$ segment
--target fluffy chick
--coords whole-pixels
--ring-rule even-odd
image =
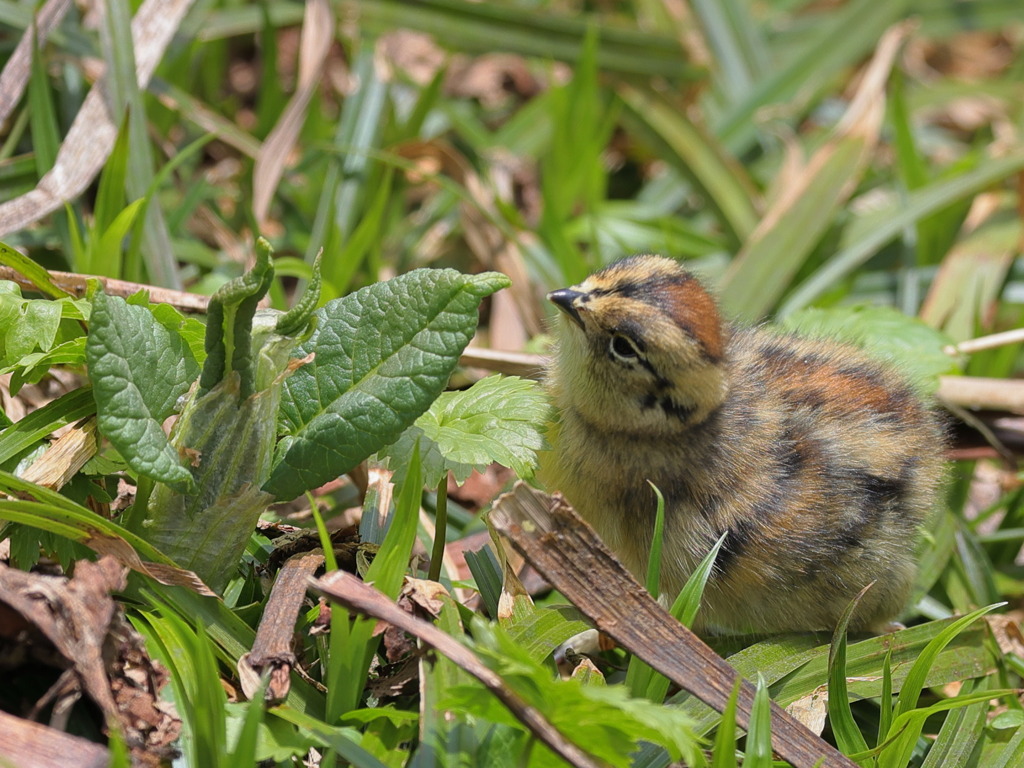
[[[919,529],[935,503],[942,471],[943,431],[936,417],[894,370],[851,346],[831,341],[804,339],[759,328],[736,328],[724,321],[712,296],[674,260],[643,254],[616,262],[574,287],[554,291],[547,297],[564,312],[558,348],[546,379],[560,416],[549,486],[561,491],[636,576],[645,573],[657,504],[649,480],[665,495],[666,513],[661,589],[671,599],[724,531],[728,533],[705,591],[697,629],[724,633],[832,630],[851,599],[872,581],[851,622],[851,629],[884,631],[905,606],[915,575],[914,552]]]

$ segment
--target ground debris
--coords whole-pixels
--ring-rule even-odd
[[[5,710],[22,718],[23,728],[0,728],[0,762],[11,759],[13,764],[23,764],[25,741],[40,744],[60,734],[72,720],[81,733],[81,722],[92,723],[95,740],[103,740],[111,724],[118,724],[136,766],[156,766],[173,757],[181,723],[171,708],[159,700],[159,693],[167,681],[167,672],[147,654],[141,637],[131,626],[110,593],[124,588],[127,570],[112,557],[103,557],[97,562],[79,561],[72,578],[27,572],[0,565],[0,669],[8,682],[7,690],[18,693],[0,703]],[[49,725],[44,730],[28,721]]]

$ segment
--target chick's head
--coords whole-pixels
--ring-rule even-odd
[[[702,420],[724,400],[727,389],[725,358],[728,331],[711,296],[697,279],[672,260],[650,254],[623,259],[594,274],[578,285],[552,292],[547,297],[564,313],[556,358],[553,365],[551,388],[560,407],[573,409],[584,418],[606,429],[655,435],[676,432]]]

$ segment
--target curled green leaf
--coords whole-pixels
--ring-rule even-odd
[[[314,260],[310,281],[302,295],[296,303],[289,311],[278,318],[276,328],[276,332],[281,335],[295,335],[306,329],[320,298],[322,279],[321,268],[322,252]]]
[[[271,260],[273,249],[263,237],[256,242],[256,262],[251,270],[223,285],[212,297],[208,308],[205,347],[207,355],[200,381],[200,394],[210,391],[232,371],[237,371],[241,381],[240,396],[245,399],[255,390],[251,344],[252,322],[259,301],[269,290],[274,272]]]

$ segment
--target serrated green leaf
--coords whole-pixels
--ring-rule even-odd
[[[490,668],[502,677],[506,685],[543,713],[562,734],[566,735],[592,755],[614,766],[631,766],[631,755],[643,740],[664,746],[675,760],[683,759],[687,765],[703,764],[690,720],[678,710],[640,699],[630,698],[624,686],[582,685],[577,679],[557,680],[549,668],[534,659],[499,625],[477,620],[472,623],[475,649]],[[517,724],[493,697],[480,695],[478,686],[458,686],[451,691],[440,706],[481,715],[494,722]]]
[[[27,299],[22,297],[20,287],[11,281],[0,281],[0,361],[1,373],[10,372],[23,365],[31,365],[36,361],[26,359],[52,350],[56,344],[68,341],[67,335],[59,333],[61,320],[83,320],[88,318],[89,307],[85,301],[67,298],[54,299]]]
[[[291,498],[346,471],[375,451],[392,442],[426,410],[443,389],[462,351],[476,329],[478,304],[486,296],[509,284],[508,278],[495,272],[468,277],[454,270],[416,270],[333,301],[316,312],[317,327],[310,339],[298,347],[295,357],[314,355],[313,361],[294,372],[285,383],[279,426],[284,434],[270,479],[263,488],[281,498]]]
[[[205,325],[194,317],[184,315],[171,304],[157,304],[150,308],[155,320],[171,332],[180,336],[187,345],[196,361],[201,365],[205,359],[206,354],[204,347]]]
[[[494,461],[510,468],[520,477],[531,477],[536,467],[537,452],[544,447],[542,428],[549,415],[549,405],[539,385],[532,381],[496,375],[478,381],[466,391],[444,392],[401,438],[382,452],[399,475],[415,440],[419,439],[426,484],[437,485],[444,472],[451,471],[456,481],[463,484],[474,469],[481,471]]]
[[[37,350],[48,351],[53,345],[61,319],[61,307],[57,302],[38,300],[34,301],[23,301],[14,316],[10,318],[3,337],[4,358],[10,362],[16,362],[26,355]],[[9,300],[13,297],[5,296]]]
[[[32,353],[23,357],[18,361],[17,366],[9,366],[0,370],[0,374],[13,371],[10,383],[10,391],[12,395],[17,395],[23,385],[27,383],[38,383],[52,366],[63,365],[77,366],[85,363],[85,346],[86,338],[82,336],[57,345],[45,352]]]
[[[780,323],[780,328],[806,336],[845,341],[864,348],[871,355],[896,365],[906,379],[924,395],[936,392],[939,376],[957,372],[957,364],[943,349],[953,342],[944,334],[930,327],[921,321],[888,307],[858,305],[829,308],[808,308],[786,316]]]
[[[93,384],[100,429],[134,470],[153,479],[184,490],[191,486],[193,479],[162,430],[161,422],[173,413],[178,399],[185,394],[199,372],[198,365],[184,341],[156,321],[148,308],[130,305],[118,297],[110,297],[100,291],[95,294],[86,352],[90,378]]]

